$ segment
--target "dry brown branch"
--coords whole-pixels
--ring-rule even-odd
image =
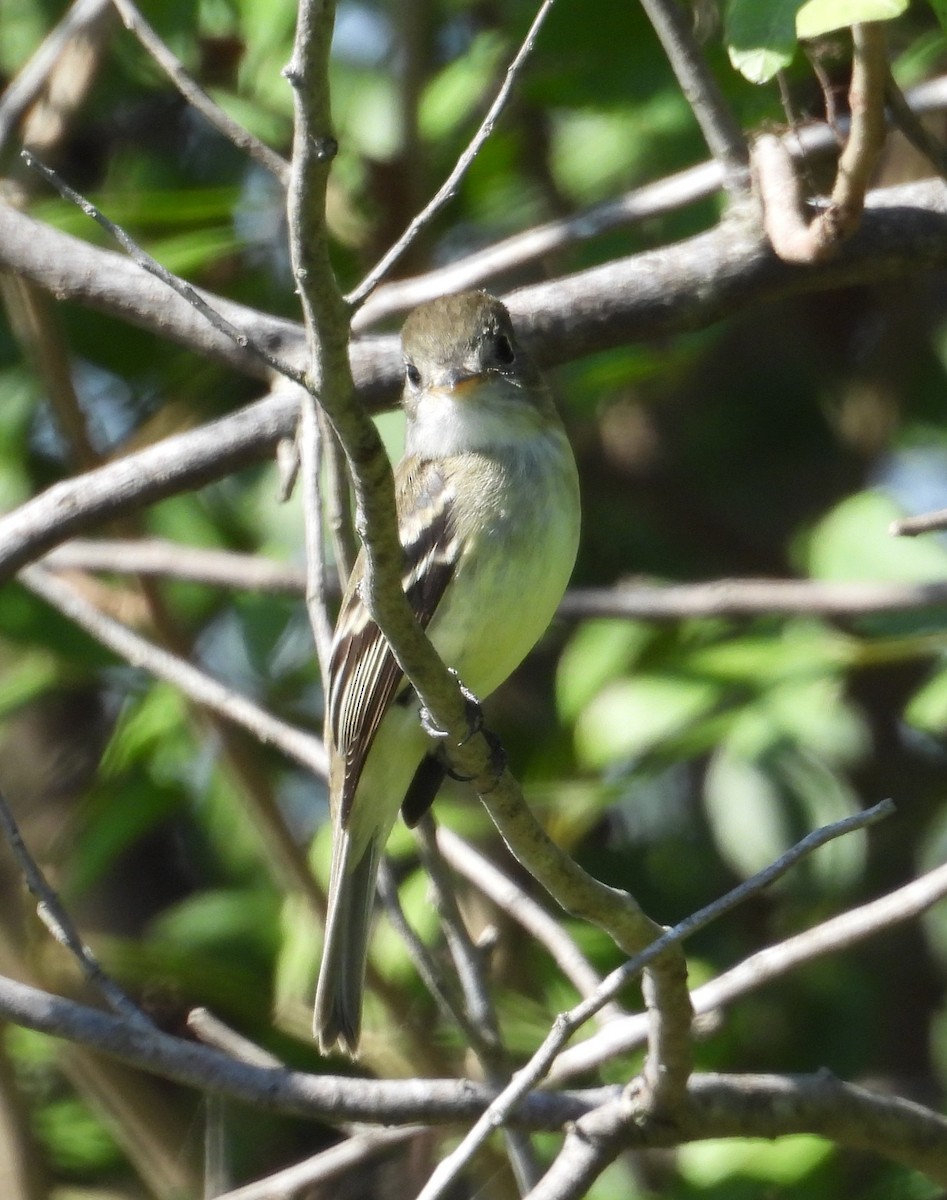
[[[884,97],[888,72],[885,29],[881,21],[854,25],[852,32],[853,58],[849,98],[851,122],[848,138],[839,161],[835,183],[829,201],[810,222],[805,212],[800,183],[784,142],[772,134],[765,134],[755,141],[753,156],[763,211],[765,228],[775,253],[786,262],[804,264],[819,262],[835,255],[840,244],[852,234],[860,223],[868,187],[885,141]]]

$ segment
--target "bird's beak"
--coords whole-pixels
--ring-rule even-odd
[[[467,395],[483,382],[484,377],[482,373],[472,372],[459,368],[455,368],[445,373],[442,384],[442,389],[458,396]]]

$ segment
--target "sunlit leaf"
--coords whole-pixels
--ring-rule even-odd
[[[584,765],[596,768],[637,756],[658,745],[671,736],[681,732],[712,709],[719,697],[719,689],[708,681],[658,675],[641,675],[608,684],[583,711],[576,725],[576,750]]]
[[[605,683],[623,673],[637,661],[643,649],[653,639],[653,632],[645,623],[631,621],[588,621],[577,629],[561,653],[556,676],[557,699],[560,712],[565,720],[572,721]]]
[[[769,3],[761,3],[757,0],[731,0],[727,7],[726,30],[727,49],[732,65],[753,83],[765,83],[792,61],[796,45],[795,19],[800,0],[773,0]]]
[[[704,786],[705,808],[718,850],[737,874],[745,878],[760,870],[784,853],[792,841],[784,815],[780,793],[772,780],[755,761],[740,758],[722,749],[714,755],[707,770]]]
[[[813,38],[859,23],[890,20],[900,16],[907,10],[910,0],[808,0],[799,9],[796,19],[796,28],[799,38]]]
[[[739,1176],[743,1176],[767,1183],[789,1187],[797,1183],[835,1152],[831,1142],[813,1135],[801,1134],[782,1138],[776,1141],[749,1139],[708,1140],[682,1147],[678,1163],[681,1173],[692,1185],[702,1188],[716,1188],[729,1181],[734,1186]]]
[[[892,537],[889,531],[891,522],[903,515],[896,505],[880,491],[863,491],[841,502],[813,529],[808,539],[806,561],[810,574],[817,579],[848,581],[856,580],[929,581],[947,578],[947,550],[933,539]]]

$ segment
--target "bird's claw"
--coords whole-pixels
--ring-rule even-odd
[[[490,749],[490,769],[498,779],[505,769],[507,760],[505,752],[497,735],[485,727],[482,708],[476,695],[464,685],[453,668],[449,668],[450,672],[455,678],[465,701],[467,726],[467,731],[457,745],[462,748],[475,734],[482,733]],[[442,742],[439,756],[442,760],[446,775],[459,782],[471,782],[476,776],[463,774],[449,764],[442,744],[449,734],[436,724],[429,710],[422,704],[420,708],[420,720],[423,728],[429,736]]]
[[[479,700],[463,683],[459,678],[455,669],[448,668],[449,673],[454,676],[465,701],[466,708],[467,732],[458,745],[463,746],[477,733],[481,731],[484,723],[482,711]],[[437,740],[444,740],[450,735],[436,723],[430,711],[425,705],[421,704],[419,710],[419,716],[422,727],[429,736]]]

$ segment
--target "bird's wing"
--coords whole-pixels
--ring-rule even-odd
[[[369,616],[359,595],[358,582],[362,575],[361,560],[356,566],[340,612],[330,661],[327,706],[327,730],[340,772],[336,793],[341,821],[346,821],[367,756],[383,718],[400,691],[409,696],[401,671],[381,631]],[[395,483],[400,535],[405,557],[402,586],[421,627],[427,627],[452,578],[460,550],[453,517],[454,490],[448,478],[433,463],[413,461],[401,466]]]

